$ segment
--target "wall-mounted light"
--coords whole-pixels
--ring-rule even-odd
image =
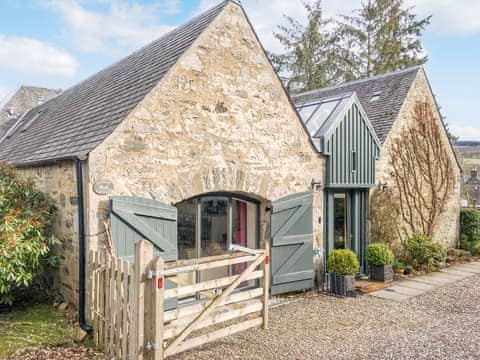
[[[322,188],[322,183],[319,181],[314,180],[316,179],[312,179],[311,183],[311,187],[313,191],[320,191]]]
[[[385,183],[379,183],[379,184],[381,188],[382,192],[386,193],[388,190],[388,185],[385,181]]]

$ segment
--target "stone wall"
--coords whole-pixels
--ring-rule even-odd
[[[312,179],[324,182],[324,158],[315,151],[304,128],[293,109],[280,83],[256,39],[239,6],[230,3],[155,88],[132,112],[126,120],[98,147],[89,155],[89,189],[99,184],[108,189],[103,196],[90,191],[88,200],[89,222],[88,228],[90,247],[102,246],[104,227],[103,221],[108,209],[108,198],[112,195],[131,195],[149,198],[170,204],[204,193],[222,191],[242,193],[267,202],[295,193],[311,190]],[[321,193],[315,193],[314,219],[322,216],[323,206]],[[315,238],[317,245],[321,245],[323,225],[315,220]],[[263,231],[266,238],[268,230],[265,222]]]
[[[55,201],[57,208],[57,212],[53,219],[53,232],[56,237],[62,240],[62,244],[56,247],[55,251],[59,258],[59,266],[56,272],[55,279],[65,300],[77,304],[78,273],[78,237],[77,194],[74,162],[37,167],[21,168],[17,169],[21,175],[25,177],[31,177],[34,181],[38,189],[47,194]]]
[[[379,160],[377,161],[376,174],[377,182],[386,183],[390,186],[395,186],[391,177],[391,166],[389,162],[388,150],[394,138],[399,136],[406,127],[412,126],[414,121],[413,116],[414,109],[417,102],[428,102],[432,107],[433,113],[437,115],[440,127],[442,121],[439,114],[424,71],[422,70],[417,75],[395,122],[387,138],[384,143]],[[442,140],[451,157],[456,181],[455,186],[444,212],[439,220],[434,236],[434,241],[439,242],[447,246],[456,246],[459,237],[460,215],[460,199],[461,173],[456,161],[455,156],[449,143],[446,132],[442,131],[443,136]]]

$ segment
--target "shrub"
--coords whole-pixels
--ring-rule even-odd
[[[391,265],[394,261],[394,255],[392,251],[388,247],[388,246],[382,243],[374,243],[367,246],[366,251],[366,258],[369,264],[375,266]]]
[[[472,244],[471,250],[470,252],[474,255],[480,255],[480,241],[477,241]]]
[[[58,242],[50,233],[51,228],[50,219],[55,210],[54,203],[41,192],[35,189],[31,180],[23,180],[18,176],[13,168],[0,163],[0,303],[9,304],[13,303],[15,291],[26,288],[31,285],[42,265],[56,265],[57,259],[51,252],[51,246]]]
[[[475,254],[473,247],[475,243],[480,241],[480,211],[473,209],[463,209],[461,212],[461,238],[460,245],[461,249],[466,250],[473,254]]]
[[[350,250],[344,249],[338,249],[332,251],[329,255],[327,261],[327,267],[329,272],[334,273],[340,275],[354,275],[358,272],[359,268],[359,263],[357,258],[354,252]]]
[[[405,269],[406,265],[403,262],[399,261],[395,261],[393,264],[393,270],[401,270]]]
[[[433,243],[430,237],[420,234],[415,234],[401,242],[401,260],[414,267],[426,266],[430,271],[435,261],[442,262],[446,254],[444,247],[440,244]]]

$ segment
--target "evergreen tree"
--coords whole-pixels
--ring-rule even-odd
[[[345,80],[367,77],[423,64],[427,61],[420,38],[424,29],[430,22],[431,16],[418,20],[416,15],[412,13],[412,8],[404,8],[404,0],[366,0],[362,5],[361,9],[355,11],[353,16],[342,16],[334,38],[337,45],[338,66]]]
[[[282,25],[278,26],[278,31],[274,33],[275,37],[279,40],[285,49],[285,53],[278,55],[270,54],[272,62],[277,71],[284,80],[288,90],[291,92],[297,92],[306,91],[330,85],[337,82],[339,78],[338,68],[334,64],[336,56],[334,52],[333,38],[329,32],[327,26],[332,25],[332,20],[323,20],[320,0],[316,0],[314,3],[304,2],[303,5],[307,13],[307,23],[305,26],[297,20],[289,16],[284,15],[288,25]]]

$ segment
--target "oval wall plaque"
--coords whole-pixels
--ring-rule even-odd
[[[93,190],[96,194],[101,195],[108,195],[113,189],[113,184],[111,181],[107,180],[100,180],[93,185]]]

